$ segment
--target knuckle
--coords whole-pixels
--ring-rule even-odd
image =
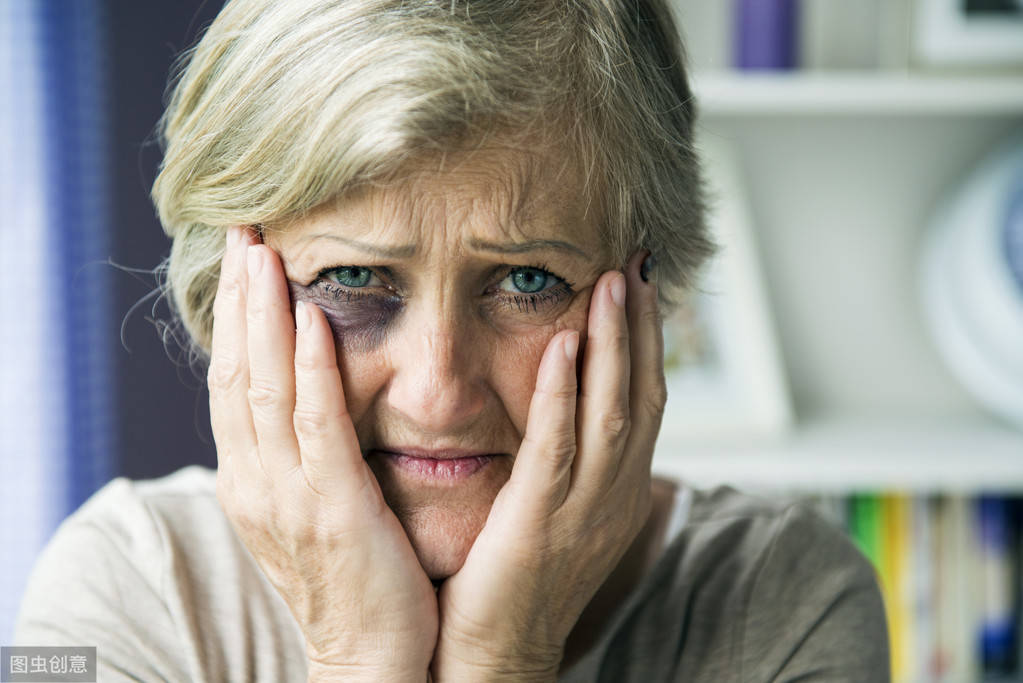
[[[253,408],[262,409],[272,409],[278,407],[282,401],[282,395],[279,389],[269,384],[262,382],[257,382],[251,384],[247,391],[247,397],[250,404]]]
[[[247,303],[246,313],[248,320],[256,324],[260,324],[268,318],[268,307],[266,302],[260,296],[248,296]]]
[[[322,372],[332,370],[335,366],[329,361],[325,360],[321,357],[306,350],[306,352],[297,351],[294,358],[296,371],[301,374],[310,376],[314,376]]]
[[[294,411],[293,421],[296,434],[300,439],[318,440],[327,434],[335,418],[320,410],[300,406]]]
[[[642,399],[642,407],[650,414],[656,417],[663,416],[667,400],[667,391],[663,377],[660,381],[656,382],[649,392],[644,393]]]
[[[565,429],[556,429],[545,433],[541,436],[527,433],[523,438],[523,446],[538,453],[546,454],[552,458],[566,456],[574,454],[576,447],[575,434],[573,430]]]
[[[574,428],[565,427],[553,430],[546,441],[546,450],[559,456],[567,456],[573,454],[576,448],[576,442]]]
[[[629,338],[628,331],[622,327],[617,327],[609,336],[608,342],[610,350],[619,353],[626,353],[629,347]]]
[[[226,274],[222,272],[218,291],[215,298],[222,304],[228,304],[229,305],[236,304],[244,299],[244,292],[242,284],[240,280],[237,276]]]
[[[211,362],[207,374],[207,383],[212,391],[229,391],[241,383],[244,375],[241,364],[222,355],[217,355]]]
[[[631,426],[631,421],[629,416],[626,412],[618,410],[612,410],[605,413],[601,419],[601,427],[605,434],[611,437],[618,438],[622,438],[627,435]]]
[[[650,308],[641,311],[639,314],[639,321],[641,325],[652,327],[661,327],[663,323],[662,315],[658,308]]]
[[[561,402],[574,401],[578,395],[575,386],[557,386],[539,390],[547,397],[556,401]]]

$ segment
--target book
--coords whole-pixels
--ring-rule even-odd
[[[988,677],[1013,675],[1015,669],[1015,637],[1016,623],[1012,549],[1012,535],[1010,515],[1010,500],[1000,496],[982,496],[974,501],[978,529],[979,559],[981,570],[982,599],[979,617],[980,656],[983,674]]]

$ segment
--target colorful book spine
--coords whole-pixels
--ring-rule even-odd
[[[854,542],[878,571],[881,565],[881,549],[880,545],[882,534],[878,497],[870,494],[857,494],[850,497],[848,521],[849,534]]]
[[[881,497],[882,548],[884,548],[880,575],[888,619],[893,681],[898,682],[914,681],[916,674],[913,655],[913,608],[911,540],[912,534],[911,501],[907,496],[900,494],[886,494]]]
[[[974,520],[974,510],[969,499],[953,495],[939,501],[937,525],[938,560],[941,583],[938,593],[938,628],[940,679],[949,683],[979,681],[981,675],[977,650],[978,615],[979,555]]]
[[[983,597],[980,618],[980,651],[984,674],[988,676],[1006,676],[1014,673],[1015,667],[1016,644],[1015,640],[1016,622],[1014,612],[1015,604],[1012,549],[1012,535],[1010,515],[1010,501],[1002,497],[983,496],[976,502]]]
[[[911,514],[912,518],[911,545],[912,568],[910,586],[912,620],[914,631],[912,636],[913,650],[910,655],[914,664],[918,681],[933,681],[938,679],[933,655],[936,649],[936,609],[937,605],[936,574],[937,567],[935,548],[934,515],[935,500],[928,496],[918,496],[911,499]]]
[[[836,508],[834,500],[818,496],[814,501],[836,525],[843,519],[851,539],[875,567],[885,604],[891,655],[891,676],[893,683],[979,683],[983,681],[1023,681],[1023,497],[940,495],[911,495],[895,492],[859,493],[846,497],[845,503]]]

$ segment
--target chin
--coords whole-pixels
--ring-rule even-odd
[[[370,457],[367,461],[379,482],[385,501],[401,523],[424,570],[431,580],[442,580],[456,573],[462,567],[474,542],[486,523],[493,501],[510,476],[514,458],[504,455],[493,458],[483,469],[453,480],[424,477],[395,466],[386,458]]]
[[[452,506],[440,505],[412,510],[397,510],[397,515],[425,572],[431,580],[443,580],[456,573],[462,566],[476,538],[484,526],[490,508],[489,504],[485,506]]]

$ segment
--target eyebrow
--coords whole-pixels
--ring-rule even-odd
[[[577,246],[568,242],[557,240],[538,239],[504,244],[471,238],[469,244],[474,249],[504,254],[516,254],[542,250],[557,250],[575,253],[589,260],[589,255],[583,250]],[[389,247],[380,246],[328,233],[316,233],[300,241],[306,242],[318,239],[328,239],[340,242],[375,256],[399,259],[410,258],[416,253],[417,248],[415,244]]]

